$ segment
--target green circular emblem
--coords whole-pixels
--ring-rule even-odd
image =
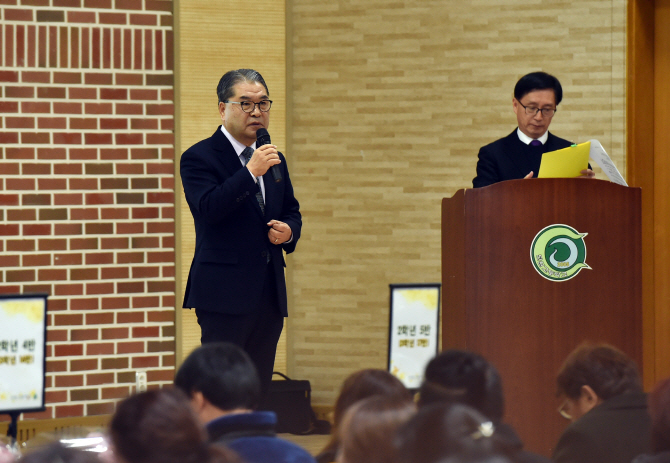
[[[585,262],[586,258],[586,247],[583,239],[589,233],[580,233],[571,227],[561,224],[555,224],[544,228],[534,238],[530,251],[530,257],[536,271],[545,278],[552,281],[566,281],[577,275],[582,268],[591,269]]]

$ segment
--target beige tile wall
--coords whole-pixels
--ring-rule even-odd
[[[296,253],[289,259],[293,296],[288,338],[289,368],[293,376],[312,380],[314,404],[331,404],[344,377],[355,369],[386,366],[389,283],[440,282],[440,199],[471,185],[479,147],[511,132],[516,127],[511,105],[513,85],[522,74],[539,69],[559,76],[565,95],[551,129],[557,135],[579,142],[597,137],[624,173],[624,114],[625,0],[594,1],[380,0],[289,0],[286,22],[292,38],[288,56],[289,153],[293,180],[304,217],[303,234]]]

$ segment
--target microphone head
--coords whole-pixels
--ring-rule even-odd
[[[256,133],[257,137],[257,141],[256,146],[257,148],[264,145],[269,144],[271,144],[271,139],[267,129],[263,128],[259,128]]]

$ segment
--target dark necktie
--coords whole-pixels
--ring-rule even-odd
[[[535,139],[530,142],[530,146],[539,147],[537,146],[542,146],[542,142],[539,140]]]
[[[265,205],[262,193],[260,187],[260,177],[256,177],[256,185],[257,187],[256,198],[264,216],[265,213]],[[254,150],[250,147],[245,147],[242,153],[242,155],[245,161],[245,166],[249,161],[253,154]]]

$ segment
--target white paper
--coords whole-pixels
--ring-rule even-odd
[[[590,162],[597,164],[602,170],[611,182],[613,182],[623,186],[628,186],[626,182],[598,140],[590,139],[591,144],[589,158],[590,156]]]

